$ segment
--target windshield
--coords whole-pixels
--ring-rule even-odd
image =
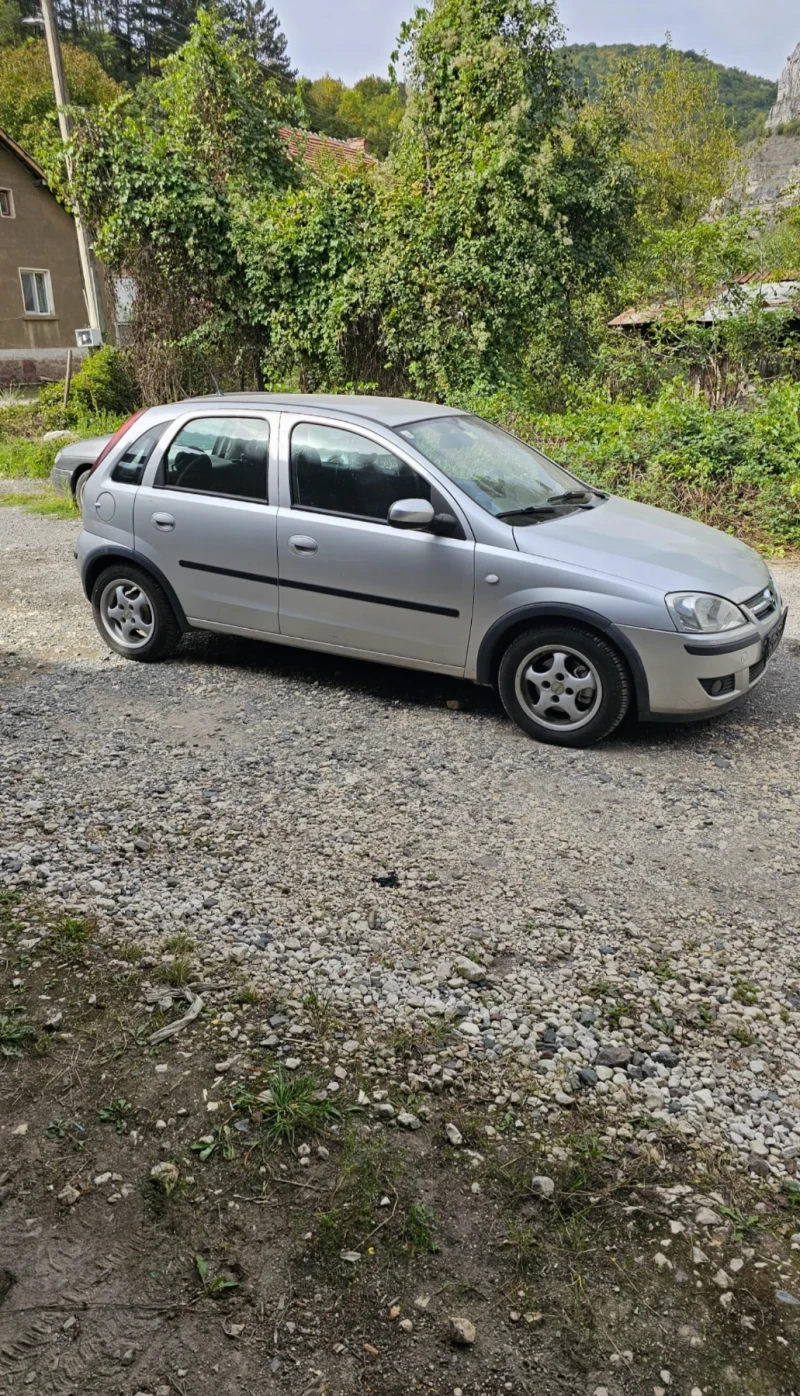
[[[474,416],[447,416],[422,421],[399,428],[397,432],[478,504],[495,516],[548,505],[555,497],[580,488],[575,478],[550,461],[538,451],[498,428]]]

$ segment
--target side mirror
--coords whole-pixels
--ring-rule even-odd
[[[410,498],[396,501],[391,506],[388,513],[388,522],[395,528],[422,529],[430,526],[434,519],[435,511],[433,505],[428,501],[422,498]]]

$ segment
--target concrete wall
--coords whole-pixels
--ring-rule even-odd
[[[0,383],[34,383],[63,377],[66,349],[75,346],[75,330],[88,322],[83,294],[74,222],[49,191],[40,184],[26,166],[0,144],[0,187],[12,191],[15,217],[0,219]],[[52,290],[53,314],[45,317],[28,315],[25,311],[19,272],[21,268],[49,271]]]

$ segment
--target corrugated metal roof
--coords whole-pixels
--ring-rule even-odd
[[[779,273],[766,276],[759,271],[734,278],[730,284],[720,289],[712,300],[696,297],[688,299],[683,305],[682,318],[697,324],[710,324],[733,317],[759,302],[765,311],[800,309],[800,273]],[[609,321],[607,326],[626,328],[651,325],[671,316],[678,316],[678,304],[671,303],[639,308],[631,307]],[[737,296],[736,287],[742,288]]]

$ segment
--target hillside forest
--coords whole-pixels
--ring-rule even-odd
[[[202,10],[176,0],[57,0],[74,124],[70,179],[57,133],[46,56],[29,0],[0,0],[0,125],[32,152],[65,205],[79,204],[110,280],[125,277],[137,292],[125,350],[100,350],[82,370],[66,412],[55,384],[36,404],[0,406],[0,473],[45,472],[48,458],[37,437],[54,424],[82,431],[113,423],[133,402],[162,400],[225,386],[285,390],[390,393],[462,405],[516,430],[582,476],[617,492],[696,515],[774,550],[800,547],[800,315],[791,302],[768,309],[759,286],[800,275],[800,193],[766,215],[739,198],[749,148],[758,140],[777,85],[670,46],[566,46],[556,0],[435,0],[403,24],[389,72],[347,86],[331,76],[306,80],[294,69],[277,14],[261,0],[230,0]],[[287,144],[286,129],[367,139],[370,157],[304,159],[302,137]],[[608,323],[629,307],[648,310],[640,324],[623,328]]]

